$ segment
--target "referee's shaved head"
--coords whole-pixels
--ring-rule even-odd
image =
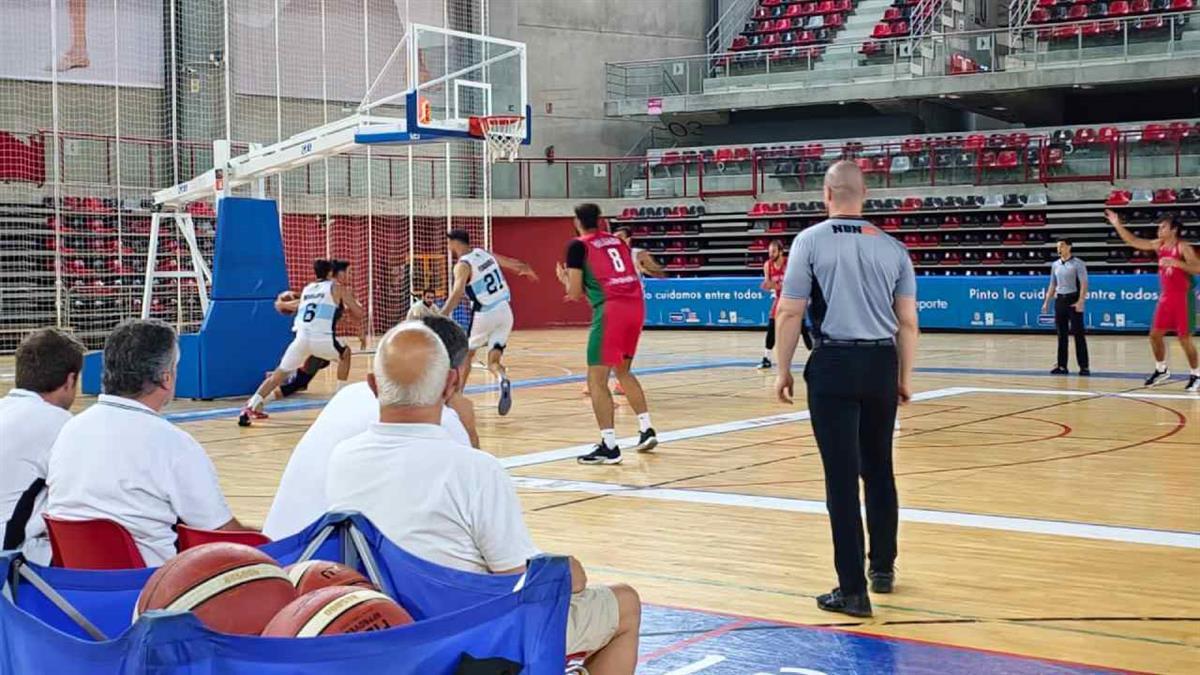
[[[824,180],[824,200],[830,215],[839,214],[859,214],[866,195],[866,188],[864,176],[860,168],[852,161],[843,160],[835,163],[827,170]]]

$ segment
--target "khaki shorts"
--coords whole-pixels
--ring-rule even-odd
[[[566,642],[568,655],[583,653],[593,653],[607,645],[615,635],[619,622],[619,611],[617,598],[612,590],[606,586],[588,586],[582,591],[572,595],[568,617]]]

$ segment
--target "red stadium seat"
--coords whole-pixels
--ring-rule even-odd
[[[879,53],[882,51],[883,47],[881,43],[874,41],[865,41],[860,50],[861,53],[867,56],[871,56]]]
[[[1195,8],[1195,0],[1172,0],[1170,7],[1171,11],[1187,11]]]
[[[966,139],[963,145],[964,149],[969,150],[978,150],[984,147],[986,143],[986,136],[979,134],[970,134]]]
[[[1073,142],[1076,146],[1088,145],[1096,141],[1097,135],[1096,130],[1089,128],[1080,128],[1075,131]]]
[[[885,10],[883,17],[883,21],[893,21],[902,19],[901,9],[894,7],[890,7]]]
[[[822,0],[817,4],[816,13],[819,14],[829,14],[836,11],[836,6],[834,0]]]
[[[1033,10],[1029,18],[1030,23],[1036,24],[1047,23],[1050,18],[1050,13],[1045,9],[1040,7]]]
[[[1016,168],[1019,163],[1018,153],[1014,150],[1003,150],[998,153],[996,166],[999,168],[1006,169]]]
[[[1024,148],[1028,146],[1030,142],[1030,137],[1028,133],[1022,132],[1015,132],[1009,136],[1008,143],[1009,147],[1018,148]]]
[[[744,36],[738,35],[740,36],[735,37],[731,45],[731,51],[736,51],[743,50],[747,48],[749,44],[749,40]]]
[[[1119,140],[1120,136],[1120,132],[1118,128],[1113,126],[1108,126],[1100,128],[1096,140],[1097,143],[1113,144]]]
[[[1055,40],[1063,40],[1075,38],[1079,35],[1080,31],[1079,27],[1075,25],[1063,26],[1055,27],[1051,33],[1050,39]]]
[[[1109,206],[1124,206],[1129,204],[1131,200],[1131,192],[1128,190],[1113,190],[1106,200],[1105,204]]]
[[[1051,147],[1046,150],[1045,157],[1047,166],[1062,166],[1064,161],[1064,150],[1060,147]]]
[[[178,538],[177,545],[178,551],[183,551],[204,544],[218,542],[228,542],[242,544],[255,547],[271,542],[270,538],[258,532],[248,531],[219,531],[196,529],[181,524],[176,526]]]
[[[1188,135],[1191,130],[1191,125],[1186,122],[1178,121],[1169,123],[1167,127],[1167,136],[1168,140],[1177,141]]]
[[[845,21],[843,15],[839,14],[831,14],[824,17],[824,27],[836,29],[844,26]]]
[[[902,203],[901,209],[905,211],[920,210],[923,206],[923,200],[918,197],[907,197]]]
[[[145,568],[145,563],[130,533],[116,522],[104,519],[75,521],[56,518],[43,514],[51,544],[52,552],[52,565],[74,569],[109,570]]]
[[[1177,194],[1175,190],[1171,189],[1159,189],[1154,191],[1153,198],[1153,203],[1160,204],[1171,204],[1177,202]]]
[[[779,33],[770,33],[765,36],[761,46],[764,48],[770,48],[777,47],[782,43]]]
[[[1080,20],[1088,18],[1089,14],[1089,10],[1087,4],[1078,4],[1072,6],[1068,11],[1066,16],[1067,20]]]
[[[871,37],[878,39],[883,39],[891,36],[891,26],[886,23],[880,23],[875,25],[872,31]]]
[[[1108,13],[1110,17],[1117,18],[1127,16],[1131,13],[1130,3],[1126,0],[1114,0],[1114,2],[1110,3]]]
[[[798,17],[802,15],[802,5],[798,4],[792,4],[787,7],[785,11],[784,16],[790,18]]]
[[[1039,8],[1048,8],[1053,7],[1057,4],[1055,0],[1037,0],[1036,6]]]
[[[1166,25],[1164,18],[1160,16],[1154,16],[1156,17],[1151,17],[1139,19],[1136,24],[1137,30],[1142,31],[1159,30],[1163,29]]]
[[[834,0],[833,7],[833,12],[846,13],[853,11],[853,4],[852,0]]]
[[[892,24],[890,34],[894,37],[908,35],[910,30],[909,25],[906,21],[899,21]]]
[[[1141,142],[1161,142],[1167,140],[1168,136],[1167,127],[1161,124],[1152,123],[1145,125],[1142,131],[1141,138]]]
[[[1150,12],[1151,6],[1150,0],[1132,0],[1130,7],[1133,14],[1142,14]]]

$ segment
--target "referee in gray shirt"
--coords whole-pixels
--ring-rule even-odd
[[[1053,299],[1057,341],[1057,363],[1051,374],[1068,374],[1068,330],[1074,337],[1080,376],[1090,376],[1088,349],[1085,332],[1083,311],[1088,287],[1088,276],[1085,264],[1073,255],[1071,242],[1063,238],[1056,244],[1060,258],[1052,263],[1051,278],[1042,310],[1045,314]]]
[[[853,162],[840,161],[827,170],[824,183],[824,199],[830,218],[798,234],[792,246],[777,312],[777,395],[782,402],[792,404],[794,382],[790,371],[804,313],[811,308],[811,330],[815,345],[804,369],[811,423],[822,461],[839,587],[817,598],[820,609],[861,617],[872,616],[864,567],[864,545],[859,497],[859,477],[864,483],[872,593],[891,593],[897,549],[898,505],[892,461],[893,428],[898,405],[910,401],[910,381],[918,338],[915,274],[905,247],[861,217],[866,190],[862,172]]]

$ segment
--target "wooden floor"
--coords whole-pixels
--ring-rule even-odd
[[[652,603],[887,635],[1142,671],[1200,673],[1200,397],[1186,395],[1179,380],[1149,391],[1140,387],[1150,359],[1144,338],[1098,337],[1091,341],[1094,378],[1046,377],[1054,345],[1049,337],[935,335],[923,337],[915,389],[930,395],[903,410],[895,457],[903,513],[897,594],[875,597],[876,617],[864,623],[817,611],[812,598],[835,585],[819,458],[807,422],[760,418],[804,411],[803,395],[792,408],[773,402],[770,377],[748,365],[761,355],[761,334],[725,332],[649,332],[638,360],[658,431],[668,439],[653,455],[631,456],[619,467],[583,467],[561,454],[533,455],[591,442],[598,436],[578,378],[582,371],[584,332],[566,329],[515,334],[507,356],[513,380],[549,380],[516,389],[513,413],[502,419],[494,413],[495,393],[476,394],[483,446],[511,465],[536,542],[545,549],[580,557],[594,579],[630,582]],[[244,522],[261,523],[290,450],[316,414],[316,408],[279,413],[250,429],[239,429],[231,417],[183,424],[210,451],[235,512]],[[300,401],[327,398],[332,376],[323,375]],[[635,433],[636,421],[626,405],[618,411],[619,435]],[[239,405],[231,401],[202,404],[180,401],[171,410]],[[0,391],[11,385],[11,359],[0,362]],[[358,355],[354,373],[361,378],[368,356]],[[1180,371],[1182,356],[1173,345],[1172,361]]]

